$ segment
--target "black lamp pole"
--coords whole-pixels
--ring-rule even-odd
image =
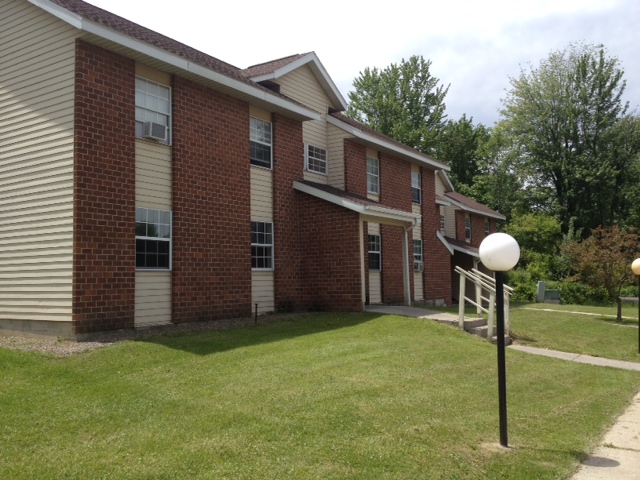
[[[507,420],[507,405],[506,382],[505,337],[504,314],[504,272],[500,271],[495,271],[496,287],[497,326],[497,348],[498,370],[499,415],[500,439],[501,446],[508,447]]]

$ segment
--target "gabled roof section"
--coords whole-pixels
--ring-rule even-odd
[[[420,219],[420,215],[396,209],[355,194],[330,186],[309,181],[299,180],[293,183],[294,189],[343,207],[360,214],[368,221],[373,221],[379,223],[404,226],[417,225]]]
[[[445,192],[445,198],[451,201],[452,204],[467,212],[478,214],[505,221],[506,217],[498,212],[487,207],[457,192]]]
[[[309,66],[321,86],[334,105],[334,109],[341,111],[346,110],[347,104],[345,100],[315,53],[315,51],[303,54],[297,54],[246,68],[241,73],[254,82],[272,81],[276,81],[278,78],[288,74],[304,65]]]
[[[437,172],[438,176],[444,185],[445,191],[450,192],[455,191],[455,189],[449,177],[444,170],[441,170]]]
[[[394,155],[403,157],[413,163],[424,166],[433,170],[444,170],[449,171],[450,167],[446,164],[439,161],[390,137],[380,133],[367,126],[360,123],[341,113],[332,113],[327,117],[327,121],[331,124],[347,132],[368,145],[370,145]]]
[[[472,246],[464,241],[454,239],[450,237],[443,237],[444,239],[450,246],[453,251],[457,251],[471,256],[475,258],[479,258],[479,248]]]
[[[87,40],[99,45],[170,73],[177,73],[191,79],[204,83],[230,95],[301,120],[319,119],[318,114],[298,103],[274,92],[252,81],[242,74],[240,69],[232,65],[107,11],[80,0],[29,0],[29,2],[84,32]]]

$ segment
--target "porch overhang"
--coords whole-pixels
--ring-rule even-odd
[[[420,215],[396,209],[383,205],[379,205],[375,202],[364,199],[335,188],[303,181],[293,181],[293,188],[298,191],[302,192],[342,207],[360,214],[360,218],[364,221],[398,226],[407,228],[415,226],[420,224]]]
[[[445,237],[440,234],[441,238],[441,241],[445,242],[452,253],[456,251],[470,256],[479,259],[479,249],[470,245],[465,242],[459,240],[455,240],[448,237]]]

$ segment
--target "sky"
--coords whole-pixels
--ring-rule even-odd
[[[510,86],[510,78],[518,77],[523,69],[535,68],[554,51],[564,50],[572,43],[580,42],[605,46],[609,55],[619,60],[627,85],[623,99],[630,103],[630,110],[640,114],[640,2],[636,0],[523,0],[464,0],[434,1],[396,0],[392,2],[349,0],[328,0],[312,3],[288,0],[257,1],[253,0],[214,2],[195,0],[141,2],[133,0],[89,0],[93,4],[179,41],[235,66],[242,68],[299,53],[315,52],[347,102],[354,81],[366,67],[383,69],[415,54],[431,61],[430,73],[449,89],[445,100],[448,119],[457,120],[464,114],[489,127],[500,119],[499,110]]]

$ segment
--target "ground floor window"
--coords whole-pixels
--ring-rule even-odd
[[[251,222],[251,240],[252,262],[252,269],[257,270],[273,270],[273,223],[267,222]]]
[[[380,235],[368,235],[368,241],[369,271],[381,271],[381,239]]]
[[[144,208],[136,208],[136,268],[163,269],[171,269],[171,243],[172,215],[170,211],[166,211]]]

